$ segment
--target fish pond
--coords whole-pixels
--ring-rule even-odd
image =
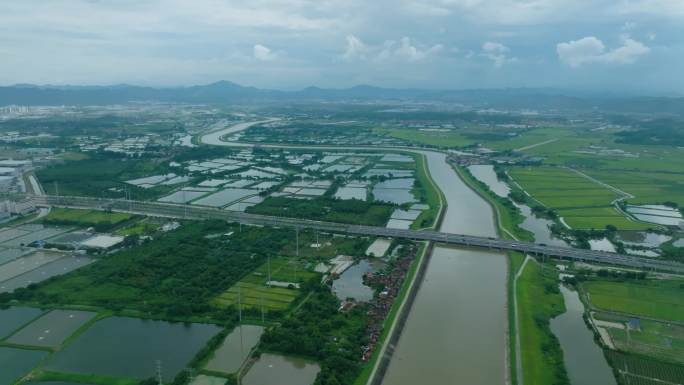
[[[111,317],[99,321],[94,324],[64,349],[56,353],[46,365],[45,369],[53,371],[142,379],[155,376],[157,360],[162,361],[164,381],[170,381],[181,371],[210,338],[221,330],[217,325],[172,323],[124,317]]]
[[[5,385],[9,385],[29,372],[44,358],[48,355],[48,351],[16,349],[5,347],[0,347],[0,384]]]
[[[263,326],[249,325],[242,325],[235,328],[225,339],[222,344],[215,352],[205,367],[208,370],[229,374],[237,372],[240,368],[250,352],[258,342],[264,330]]]
[[[270,354],[261,354],[261,356],[250,369],[242,380],[242,385],[312,385],[320,371],[319,365],[315,362],[299,358]]]
[[[53,310],[39,318],[10,337],[7,341],[14,344],[35,346],[56,347],[61,345],[63,341],[71,335],[80,327],[94,317],[97,313],[83,311],[65,310]]]
[[[7,336],[24,325],[28,324],[32,320],[39,316],[43,312],[39,309],[26,307],[12,307],[7,309],[0,309],[0,332],[0,339],[1,339]]]

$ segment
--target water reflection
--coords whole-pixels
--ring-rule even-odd
[[[576,292],[561,286],[561,290],[565,303],[567,311],[563,314],[551,320],[550,325],[553,332],[559,340],[564,354],[564,361],[571,385],[611,385],[616,384],[612,371],[607,362],[600,347],[595,343],[593,333],[587,327],[583,319],[584,307]]]

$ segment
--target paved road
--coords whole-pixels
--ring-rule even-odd
[[[82,197],[43,196],[31,196],[36,205],[46,207],[56,206],[60,207],[81,208],[127,212],[145,215],[193,219],[218,219],[248,224],[298,228],[310,228],[326,231],[358,235],[365,235],[433,241],[438,243],[487,248],[499,250],[511,250],[566,259],[590,262],[595,262],[646,269],[661,270],[684,273],[684,265],[674,262],[655,259],[649,259],[607,252],[544,245],[525,242],[449,233],[429,230],[412,230],[392,229],[383,227],[355,225],[291,218],[267,216],[212,208],[178,204]]]

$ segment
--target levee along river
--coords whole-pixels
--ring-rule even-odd
[[[506,289],[507,266],[504,256],[500,253],[477,250],[469,250],[437,246],[434,250],[421,285],[383,381],[384,385],[437,385],[459,383],[474,385],[506,384],[506,332],[507,328]],[[381,148],[377,150],[393,150],[412,151],[425,155],[431,176],[444,195],[447,205],[440,231],[490,237],[496,236],[494,216],[489,205],[465,184],[447,162],[445,154],[439,152],[407,149]],[[246,129],[259,122],[238,124],[206,135],[201,138],[204,144],[245,147],[251,144],[222,141],[222,137]],[[328,150],[371,150],[366,148],[263,145],[260,147],[297,148]]]

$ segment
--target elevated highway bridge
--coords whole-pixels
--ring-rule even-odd
[[[553,246],[517,241],[466,235],[427,230],[408,230],[371,226],[356,225],[292,218],[269,216],[182,204],[151,202],[115,199],[68,196],[32,195],[28,197],[39,207],[61,207],[123,212],[152,216],[186,219],[216,219],[252,225],[259,225],[305,229],[313,229],[330,232],[358,235],[365,235],[426,241],[462,246],[517,251],[534,255],[543,255],[563,259],[630,267],[641,269],[684,273],[684,264],[675,262],[608,252]]]

